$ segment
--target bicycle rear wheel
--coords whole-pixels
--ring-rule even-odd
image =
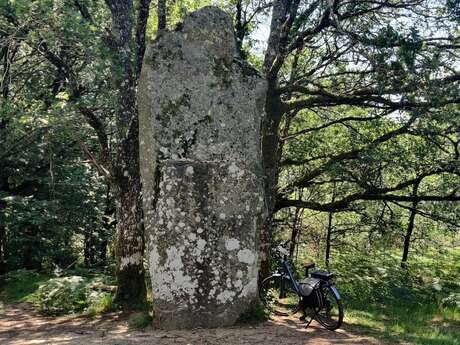
[[[325,284],[321,288],[323,293],[324,303],[322,307],[316,308],[314,310],[315,315],[315,319],[324,327],[329,330],[335,330],[339,328],[342,324],[344,315],[343,306],[341,301],[336,295],[330,286]]]
[[[271,312],[277,315],[284,316],[292,315],[299,311],[301,298],[297,293],[294,287],[294,283],[289,278],[278,275],[274,275],[263,280],[259,289],[259,297],[263,305]]]

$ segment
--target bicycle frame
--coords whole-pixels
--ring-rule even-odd
[[[280,269],[281,273],[280,272],[281,280],[281,286],[280,293],[281,297],[284,297],[284,280],[281,278],[285,278],[286,273],[289,278],[293,284],[295,290],[298,295],[300,296],[300,289],[299,285],[292,272],[292,270],[290,266],[286,256],[283,258],[282,265],[282,269]]]

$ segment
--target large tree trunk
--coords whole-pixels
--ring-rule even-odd
[[[280,155],[279,148],[279,133],[278,131],[281,112],[277,103],[278,95],[267,94],[266,117],[262,127],[262,145],[263,165],[266,177],[265,182],[265,192],[268,215],[261,229],[261,246],[260,251],[261,255],[260,270],[260,280],[268,276],[271,270],[271,262],[270,257],[271,253],[272,231],[273,216],[274,216],[277,197],[277,188],[279,165],[279,159]],[[273,84],[271,89],[274,90]]]
[[[272,13],[272,18],[267,49],[265,56],[263,69],[267,79],[268,84],[266,102],[266,115],[262,127],[262,145],[263,165],[266,177],[265,182],[265,191],[268,214],[266,221],[261,230],[261,244],[260,281],[265,277],[269,275],[271,270],[271,260],[272,224],[277,198],[277,188],[280,157],[281,155],[279,143],[279,127],[282,116],[284,112],[280,98],[277,92],[278,83],[277,72],[273,71],[272,67],[280,50],[282,35],[281,28],[286,19],[287,9],[287,0],[280,0],[275,2]]]
[[[140,183],[137,173],[133,179],[125,184],[118,183],[116,189],[116,202],[117,200],[116,213],[117,222],[116,229],[117,236],[116,243],[117,269],[118,288],[116,296],[117,301],[133,306],[137,305],[141,306],[145,302],[146,292],[143,261],[144,255],[144,236],[142,219],[141,198]]]
[[[113,166],[113,186],[115,190],[117,228],[117,268],[118,288],[116,298],[118,302],[132,305],[145,303],[146,290],[145,286],[143,260],[144,252],[144,237],[142,217],[139,163],[138,124],[135,84],[136,80],[132,46],[133,16],[133,4],[131,0],[106,0],[112,13],[113,57],[114,68],[113,75],[113,80],[118,91],[118,100],[116,121],[118,148]],[[145,16],[149,11],[144,11]]]

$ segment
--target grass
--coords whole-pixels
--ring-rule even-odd
[[[460,314],[459,310],[451,307],[447,308],[439,307],[435,304],[417,305],[402,302],[401,304],[366,304],[353,301],[349,301],[346,306],[346,322],[357,327],[363,332],[389,342],[392,344],[404,343],[440,345],[455,345],[460,344]]]
[[[36,293],[40,285],[46,282],[51,277],[47,274],[37,273],[33,271],[21,270],[17,270],[0,277],[0,298],[4,304],[7,303],[34,302],[36,297]]]
[[[338,272],[337,284],[344,300],[346,313],[345,322],[359,329],[362,333],[366,333],[392,344],[449,345],[460,345],[460,305],[445,305],[446,297],[454,295],[460,296],[460,247],[441,251],[428,251],[421,255],[413,255],[410,265],[406,270],[399,267],[399,253],[386,252],[376,253],[372,255],[356,253],[352,255],[335,254],[335,267],[331,269]]]
[[[39,289],[42,285],[49,284],[54,276],[50,274],[38,273],[34,271],[21,269],[22,270],[12,271],[4,275],[0,276],[0,315],[4,312],[6,304],[11,304],[23,302],[33,303],[40,310],[51,315],[70,313],[74,313],[92,316],[118,310],[122,307],[115,302],[113,294],[107,292],[103,294],[101,298],[93,299],[89,298],[79,301],[84,306],[77,310],[64,310],[58,313],[50,311],[43,310],[43,303],[40,298]],[[76,268],[65,272],[65,276],[79,276],[83,278],[83,285],[88,287],[94,283],[109,285],[116,285],[116,278],[97,269],[89,269],[77,266]],[[130,311],[142,311],[148,315],[147,311],[151,310],[152,298],[150,288],[147,303],[140,306],[130,305]],[[145,320],[135,320],[133,328],[143,328],[142,322],[150,322],[147,317]],[[74,296],[70,296],[65,300],[75,298],[75,293]]]

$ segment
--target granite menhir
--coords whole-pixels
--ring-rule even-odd
[[[189,15],[176,30],[163,32],[147,49],[139,85],[140,152],[144,207],[144,217],[154,300],[154,326],[166,329],[231,326],[257,297],[259,231],[266,214],[261,153],[261,124],[264,118],[266,83],[257,71],[238,58],[231,18],[226,13],[215,7],[205,7]]]

